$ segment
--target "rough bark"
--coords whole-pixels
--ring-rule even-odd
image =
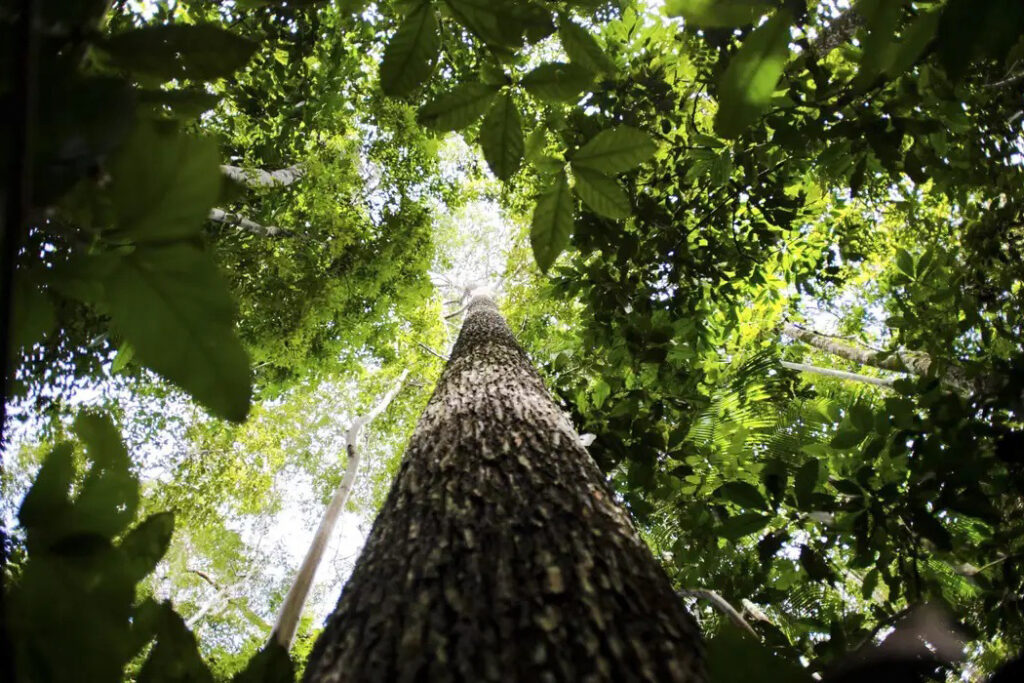
[[[475,296],[448,364],[411,440],[391,490],[337,606],[309,658],[304,680],[320,682],[455,681],[705,681],[699,632],[664,573],[638,535],[570,423],[548,395],[541,380],[489,298]]]
[[[785,368],[800,372],[806,372],[839,379],[871,384],[884,387],[892,387],[895,379],[891,378],[882,378],[827,368],[823,368],[811,365],[782,361],[780,364]]]
[[[284,187],[292,184],[304,176],[306,170],[302,164],[297,164],[286,168],[273,171],[266,171],[258,169],[247,169],[235,166],[221,165],[221,173],[234,181],[254,189]]]
[[[792,339],[806,343],[822,351],[856,363],[881,369],[917,375],[922,377],[937,376],[942,384],[962,394],[969,394],[978,389],[975,382],[968,377],[962,368],[948,366],[938,372],[933,371],[934,360],[927,354],[907,351],[902,349],[886,354],[849,343],[843,340],[819,334],[792,324],[786,324],[783,329],[783,334]]]
[[[369,412],[354,419],[346,433],[345,440],[348,459],[342,478],[324,514],[301,566],[283,602],[270,637],[287,650],[291,647],[300,617],[325,549],[343,509],[350,495],[360,463],[358,440],[362,430],[385,410],[402,388],[408,375],[408,370],[404,370],[394,385],[373,407]]]
[[[267,226],[257,223],[238,214],[233,214],[218,208],[210,209],[208,218],[212,221],[234,227],[238,227],[254,235],[264,237],[273,237],[291,235],[290,231],[274,226]]]

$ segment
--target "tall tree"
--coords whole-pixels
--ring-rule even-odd
[[[566,416],[551,400],[539,376],[488,295],[474,296],[449,362],[411,440],[398,475],[336,609],[309,658],[306,681],[457,680],[606,680],[705,681],[700,635],[664,573],[641,540]]]

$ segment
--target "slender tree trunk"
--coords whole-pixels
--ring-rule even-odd
[[[897,372],[909,373],[924,377],[930,376],[934,360],[927,354],[898,350],[890,354],[885,354],[858,346],[836,338],[823,335],[792,324],[786,324],[783,329],[783,334],[792,339],[806,343],[827,353],[864,365]],[[962,369],[954,366],[947,366],[939,377],[941,383],[962,394],[969,394],[976,389],[975,382],[970,379]]]
[[[289,167],[273,171],[266,171],[258,169],[247,169],[235,166],[221,165],[221,171],[223,175],[239,183],[255,189],[262,188],[284,187],[292,184],[304,176],[306,170],[302,164],[297,164]]]
[[[342,511],[350,495],[360,463],[358,440],[363,428],[374,420],[389,406],[404,384],[409,372],[404,370],[394,385],[369,412],[354,419],[346,433],[345,440],[348,459],[342,478],[326,510],[308,551],[279,611],[276,623],[271,633],[270,640],[275,640],[287,650],[291,647],[300,617],[325,549]]]
[[[785,368],[800,372],[806,372],[839,379],[871,384],[878,386],[891,388],[895,380],[892,378],[882,378],[828,368],[824,368],[805,364],[782,361],[780,364]]]
[[[264,237],[273,237],[291,235],[290,231],[274,226],[265,226],[255,222],[238,214],[233,214],[218,208],[212,208],[207,218],[211,221],[224,224],[233,227],[237,227],[254,235]]]
[[[705,681],[699,630],[580,441],[571,424],[549,397],[540,378],[488,297],[474,297],[448,364],[410,442],[395,481],[333,615],[310,655],[304,680],[317,682],[462,681]]]

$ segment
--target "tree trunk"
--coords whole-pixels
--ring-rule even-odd
[[[928,354],[911,352],[901,349],[889,354],[861,347],[833,337],[825,336],[792,324],[786,324],[783,329],[783,334],[792,339],[804,342],[824,352],[864,365],[897,372],[909,373],[923,377],[931,376],[933,360]],[[938,377],[942,384],[964,395],[972,393],[977,387],[961,368],[948,365]]]
[[[254,235],[264,237],[273,237],[286,235],[290,235],[291,232],[275,226],[264,226],[240,215],[230,213],[218,208],[212,208],[208,215],[208,219],[211,221],[234,227],[238,227]]]
[[[278,642],[286,650],[290,649],[300,617],[325,549],[343,509],[351,493],[360,462],[358,440],[363,428],[383,412],[390,404],[401,389],[409,373],[408,368],[402,372],[394,385],[369,412],[354,419],[348,429],[345,437],[347,456],[347,463],[341,480],[325,512],[301,566],[285,598],[270,636],[270,640]]]
[[[448,364],[411,440],[394,483],[339,602],[309,658],[305,681],[671,681],[704,682],[700,633],[664,573],[638,535],[564,414],[550,399],[541,380],[489,298],[475,296]]]
[[[266,171],[258,169],[247,169],[235,166],[225,165],[220,166],[222,174],[234,181],[254,189],[284,187],[292,184],[304,176],[305,168],[301,163],[289,167],[273,171]]]
[[[888,388],[892,388],[895,379],[891,378],[881,378],[843,371],[830,368],[824,368],[805,364],[782,361],[780,363],[782,367],[799,372],[806,372],[839,379],[871,384]]]

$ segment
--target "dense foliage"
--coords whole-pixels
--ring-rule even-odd
[[[284,1],[4,2],[0,6],[0,98],[22,124],[3,141],[4,270],[14,281],[3,308],[12,362],[3,398],[23,424],[3,463],[5,523],[20,509],[4,579],[12,634],[27,680],[70,680],[51,629],[70,613],[76,625],[58,643],[104,677],[162,680],[172,674],[228,680],[259,650],[243,680],[287,680],[280,651],[261,649],[291,574],[281,550],[259,546],[291,504],[312,523],[340,478],[340,433],[404,368],[413,377],[369,437],[372,473],[352,508],[371,515],[448,348],[465,288],[482,278],[499,287],[505,315],[613,483],[709,636],[717,681],[779,665],[778,680],[808,680],[869,647],[924,603],[940,606],[967,645],[963,662],[947,662],[933,632],[928,655],[914,654],[914,675],[981,680],[1024,647],[1024,301],[1024,4],[1011,0],[669,0],[665,3],[424,0],[395,3]],[[733,605],[774,657],[722,655],[755,645],[730,635],[720,601]],[[133,461],[110,424],[91,412],[71,418],[80,403],[99,404],[118,418]],[[309,616],[292,655],[300,663],[318,626]],[[23,45],[25,8],[35,5],[37,46]],[[71,434],[86,445],[89,465],[72,455]],[[310,491],[303,503],[288,500],[297,485]],[[498,214],[500,236],[483,225]]]

